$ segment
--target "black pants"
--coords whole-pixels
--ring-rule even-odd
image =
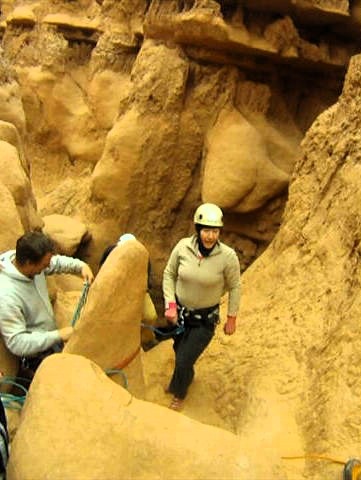
[[[6,475],[6,468],[8,459],[9,451],[8,444],[9,446],[9,438],[7,425],[7,421],[5,411],[2,401],[0,399],[0,479],[5,479]]]
[[[168,388],[169,392],[180,399],[185,399],[189,386],[192,382],[194,375],[194,365],[197,359],[209,344],[214,335],[215,325],[211,326],[202,324],[196,327],[186,326],[185,331],[174,338],[174,343],[173,347],[176,355],[174,372]]]
[[[36,356],[32,357],[22,357],[21,360],[20,374],[21,374],[27,378],[31,378],[32,379],[36,371],[40,365],[42,361],[50,355],[56,353],[60,353],[64,346],[63,342],[59,342],[49,349],[45,351],[40,353]]]

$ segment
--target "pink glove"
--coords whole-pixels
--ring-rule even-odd
[[[227,320],[224,326],[224,333],[228,335],[232,335],[236,330],[236,316],[227,315]]]
[[[176,324],[178,319],[177,310],[177,306],[176,302],[170,302],[169,301],[168,306],[165,311],[165,317],[167,320],[168,321],[173,324]]]

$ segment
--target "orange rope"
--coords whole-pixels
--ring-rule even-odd
[[[114,370],[121,370],[123,369],[133,361],[138,354],[141,348],[141,345],[139,345],[139,347],[129,356],[124,359],[124,360],[114,367]]]
[[[315,459],[324,460],[339,464],[345,465],[347,463],[346,462],[336,459],[326,456],[322,455],[312,454],[307,454],[309,455],[299,456],[282,456],[281,459],[288,459],[292,460],[297,459],[309,459],[307,458]]]

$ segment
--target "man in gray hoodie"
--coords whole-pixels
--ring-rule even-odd
[[[49,297],[46,280],[46,275],[68,273],[81,275],[84,280],[90,283],[95,279],[90,268],[84,261],[66,256],[54,254],[55,249],[52,241],[44,234],[40,232],[31,232],[23,235],[17,241],[15,250],[8,251],[0,255],[0,330],[7,348],[16,356],[31,360],[37,360],[54,351],[60,351],[62,343],[69,339],[73,331],[71,326],[57,329],[52,306]],[[32,363],[37,367],[40,362],[36,361]]]

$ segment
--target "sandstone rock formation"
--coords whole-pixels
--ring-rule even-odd
[[[146,249],[137,240],[130,240],[116,247],[110,254],[97,276],[91,287],[85,307],[75,325],[75,331],[64,348],[64,352],[82,355],[94,361],[106,371],[113,371],[115,381],[124,384],[123,371],[126,375],[128,390],[139,398],[144,397],[144,388],[143,375],[140,355],[141,351],[140,326],[143,314],[144,299],[146,291],[148,256]]]
[[[43,217],[44,226],[43,227],[43,232],[49,236],[55,243],[58,247],[57,251],[61,254],[70,256],[74,256],[79,248],[90,240],[86,225],[73,218],[70,218],[64,215],[55,214]]]
[[[41,479],[45,478],[98,479],[116,480],[120,478],[166,479],[187,478],[217,480],[221,478],[236,480],[250,478],[250,466],[240,449],[237,437],[230,433],[192,420],[164,408],[137,399],[108,379],[97,365],[82,357],[75,355],[57,354],[46,360],[41,367],[31,388],[21,424],[14,441],[8,472],[9,480]],[[49,418],[54,427],[49,428]],[[57,446],[49,450],[49,444]],[[59,462],[59,451],[63,458]]]
[[[359,440],[359,418],[360,308],[359,293],[360,183],[359,168],[360,118],[359,114],[361,55],[352,59],[342,94],[338,102],[319,117],[307,134],[302,144],[303,154],[295,168],[283,224],[270,246],[243,275],[241,308],[238,333],[229,340],[222,338],[221,332],[200,360],[188,408],[189,415],[197,411],[197,399],[206,393],[211,414],[208,420],[238,433],[244,452],[253,464],[263,463],[263,475],[250,478],[305,478],[315,480],[340,477],[342,467],[331,459],[347,462],[350,457],[358,457],[361,447]],[[162,369],[152,368],[148,392],[152,401],[165,402],[157,384],[164,383],[170,351],[159,352],[155,350],[149,353],[155,366],[162,357]],[[262,460],[258,449],[262,444]]]
[[[178,239],[192,231],[191,215],[200,201],[214,200],[226,211],[223,238],[237,249],[244,272],[239,327],[236,336],[226,339],[220,331],[197,365],[197,374],[182,415],[171,414],[183,437],[184,422],[196,439],[203,427],[185,417],[220,427],[234,455],[247,459],[249,470],[232,470],[231,460],[223,467],[226,478],[311,479],[340,478],[340,464],[314,459],[313,455],[342,459],[360,456],[359,381],[359,184],[360,77],[359,34],[361,20],[359,2],[328,0],[230,1],[222,0],[143,0],[7,1],[1,4],[0,99],[1,197],[3,201],[3,231],[0,242],[3,249],[12,248],[17,236],[27,229],[43,227],[42,218],[60,214],[82,222],[91,238],[77,253],[96,269],[102,250],[124,231],[132,231],[146,247],[134,246],[141,259],[135,270],[144,273],[144,283],[134,281],[135,301],[122,297],[116,280],[125,281],[130,269],[119,249],[114,258],[125,270],[102,269],[68,350],[89,357],[103,368],[113,365],[113,352],[83,332],[96,332],[126,358],[140,343],[139,321],[142,315],[148,249],[155,274],[159,307],[163,308],[160,290],[161,274],[170,249]],[[138,357],[127,373],[134,376],[138,396],[165,407],[169,401],[163,389],[173,364],[171,342],[165,342]],[[37,381],[15,444],[10,476],[24,479],[29,474],[15,468],[36,423],[48,428],[48,417],[39,414],[53,377],[47,374],[45,383]],[[63,322],[80,290],[70,285],[53,297]],[[119,300],[128,310],[123,334],[130,342],[118,344],[116,307]],[[103,338],[103,301],[108,300],[114,330]],[[124,392],[99,373],[105,394],[123,397]],[[136,408],[163,416],[163,408],[133,398]],[[143,447],[144,479],[154,471],[150,449]],[[6,350],[0,357],[8,372],[16,369],[16,359],[6,357]],[[132,425],[127,446],[137,443],[140,422]],[[84,378],[98,370],[81,358]],[[108,294],[98,288],[101,278],[110,285]],[[38,444],[48,450],[47,439],[39,435]],[[199,450],[200,472],[205,474],[204,459]],[[31,458],[25,456],[24,469],[32,468]],[[37,464],[45,476],[50,465]],[[125,473],[139,474],[127,463]],[[60,468],[74,468],[72,458]],[[112,455],[101,457],[112,466]],[[166,470],[158,478],[176,473]],[[299,455],[298,461],[282,458]],[[60,466],[54,449],[54,464]],[[73,405],[74,395],[65,400]]]
[[[225,236],[232,238],[243,265],[247,266],[263,251],[279,227],[287,191],[287,175],[281,174],[270,191],[261,181],[256,201],[233,199],[235,183],[209,169],[207,140],[219,122],[221,111],[234,109],[257,133],[270,169],[291,172],[299,153],[300,139],[317,115],[337,99],[349,57],[358,50],[352,35],[358,21],[357,9],[349,11],[347,2],[241,2],[237,5],[226,1],[122,1],[121,8],[109,0],[102,2],[89,1],[7,2],[3,7],[3,97],[12,99],[3,109],[1,118],[16,125],[31,163],[40,215],[64,214],[76,217],[86,224],[93,239],[86,253],[94,268],[103,247],[116,239],[121,231],[132,231],[148,246],[159,283],[167,252],[191,227],[189,220],[196,204],[210,195],[210,185],[214,184],[217,200],[226,212]],[[313,33],[318,23],[329,27],[331,35]],[[339,35],[340,26],[349,32],[349,38]]]

